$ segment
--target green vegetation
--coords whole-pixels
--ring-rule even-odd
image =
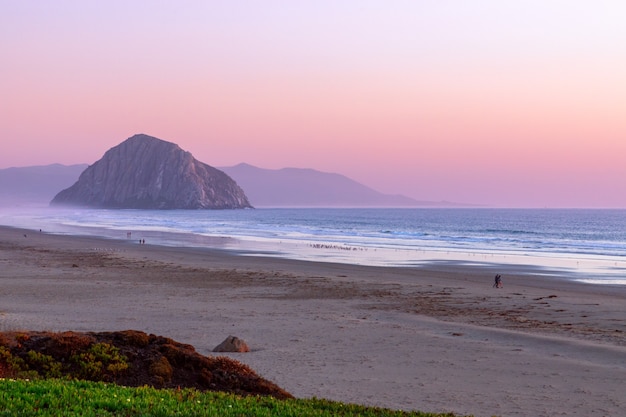
[[[118,374],[128,369],[127,358],[119,353],[119,349],[107,343],[94,343],[83,352],[71,356],[69,361],[64,364],[53,357],[30,349],[23,358],[12,354],[10,350],[4,346],[0,346],[0,363],[5,363],[9,373],[18,377],[34,379],[39,378],[60,378],[65,375],[70,378],[84,379],[98,381],[107,380],[108,376]]]
[[[168,338],[133,330],[112,332],[86,333],[68,331],[59,333],[51,332],[0,332],[0,378],[84,380],[113,383],[123,386],[141,387],[146,386],[175,389],[194,388],[200,391],[216,391],[242,395],[265,395],[280,399],[292,399],[292,395],[272,382],[264,379],[247,366],[235,360],[221,356],[204,356],[195,351],[193,346],[180,343]]]
[[[101,380],[102,376],[109,373],[115,375],[128,369],[127,358],[119,353],[119,349],[107,343],[95,343],[85,352],[71,356],[71,360],[80,366],[80,371],[78,377],[81,379],[96,380]]]
[[[0,332],[0,417],[27,416],[106,417],[111,416],[134,417],[186,416],[265,417],[327,416],[402,417],[414,416],[449,417],[454,415],[396,411],[316,399],[296,399],[283,389],[260,377],[245,365],[226,357],[205,357],[197,353],[192,346],[179,343],[171,339],[132,330],[117,332],[87,333],[65,332],[60,333],[38,332]]]
[[[0,417],[26,416],[55,417],[60,415],[68,417],[98,417],[117,416],[132,417],[139,416],[146,417],[195,416],[244,417],[262,416],[273,417],[339,416],[416,417],[451,417],[453,414],[436,414],[395,411],[316,399],[306,400],[280,400],[267,396],[244,396],[215,392],[203,392],[192,389],[158,389],[146,387],[132,388],[99,382],[52,379],[27,380],[21,379],[0,379]]]

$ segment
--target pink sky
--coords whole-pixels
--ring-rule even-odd
[[[420,200],[443,200],[508,207],[626,207],[626,2],[620,1],[374,1],[10,1],[0,0],[0,141],[0,168],[57,163],[93,163],[108,149],[139,132],[174,142],[212,166],[228,166],[243,162],[265,168],[300,167],[344,174],[381,192],[404,194]]]

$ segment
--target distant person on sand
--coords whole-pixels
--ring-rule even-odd
[[[503,286],[500,273],[495,276],[495,281],[493,287],[496,288],[502,288]]]

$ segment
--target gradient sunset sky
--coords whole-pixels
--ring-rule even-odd
[[[202,161],[218,168],[244,162],[264,168],[302,167],[340,173],[384,193],[401,193],[420,200],[443,200],[506,207],[626,207],[626,1],[535,0],[287,1],[116,1],[34,1],[0,0],[0,168],[30,165],[94,163],[111,147],[140,132],[176,143]]]

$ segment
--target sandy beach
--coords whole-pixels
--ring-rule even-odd
[[[399,409],[481,416],[624,416],[626,400],[626,286],[594,285],[579,283],[556,276],[547,277],[529,266],[463,266],[450,263],[427,264],[418,268],[385,268],[243,256],[219,250],[164,247],[130,241],[55,235],[0,226],[0,330],[99,331],[134,329],[169,337],[192,345],[204,355],[231,334],[248,342],[253,352],[230,355],[300,398],[314,397]],[[492,288],[494,274],[501,273],[505,288]]]

